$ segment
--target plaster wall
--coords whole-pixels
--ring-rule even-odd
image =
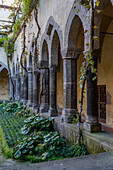
[[[73,5],[74,1],[75,0],[68,0],[62,1],[62,2],[61,4],[61,0],[40,0],[39,7],[39,17],[41,29],[41,34],[43,34],[44,33],[47,22],[50,16],[54,16],[53,17],[55,21],[60,27],[63,33],[64,36],[65,27],[68,17]]]
[[[39,5],[39,14],[38,16],[39,24],[41,28],[41,32],[39,42],[39,46],[40,44],[40,40],[46,28],[47,23],[50,16],[52,16],[57,24],[59,25],[64,35],[66,23],[70,12],[72,8],[74,1],[75,0],[66,0],[61,3],[61,0],[40,0]],[[34,14],[33,11],[30,19],[26,25],[26,45],[28,54],[27,59],[27,65],[29,65],[28,62],[29,54],[29,50],[31,46],[31,42],[34,35],[36,38],[37,31],[38,31],[36,23],[34,18]],[[17,56],[18,54],[19,60],[21,55],[22,49],[22,41],[21,36],[22,38],[22,31],[21,33],[18,37],[15,43],[15,51],[13,60],[16,64]]]
[[[5,51],[4,53],[4,48],[2,47],[0,47],[0,62],[1,62],[5,65],[7,66],[7,59]]]
[[[98,85],[106,85],[106,93],[107,97],[106,101],[107,99],[106,108],[106,124],[112,126],[113,126],[113,75],[112,77],[113,73],[113,64],[112,66],[113,60],[113,45],[112,47],[113,41],[113,36],[111,35],[105,35],[105,37],[103,43],[101,54],[101,63],[98,64]],[[112,22],[108,28],[107,32],[113,32],[113,20]]]

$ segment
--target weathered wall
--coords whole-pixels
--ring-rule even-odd
[[[8,73],[6,69],[3,69],[0,73],[0,100],[5,100],[9,99],[9,78]]]
[[[113,36],[111,35],[105,35],[105,37],[103,43],[101,55],[101,62],[102,63],[98,64],[98,85],[106,85],[107,102],[106,107],[106,123],[111,126],[113,126],[113,75],[112,77],[113,71],[113,65],[112,67],[113,59],[113,45],[112,47],[113,41]],[[112,22],[108,28],[107,32],[113,32],[113,20]]]
[[[66,23],[70,12],[72,8],[74,1],[74,0],[64,0],[62,4],[60,0],[54,1],[56,0],[48,0],[50,1],[44,0],[40,0],[39,7],[39,18],[38,18],[41,29],[40,39],[43,34],[46,28],[47,23],[50,16],[54,16],[53,17],[56,23],[60,26],[63,33],[63,35],[64,35]],[[31,45],[31,41],[34,34],[36,37],[37,32],[37,28],[36,23],[34,18],[34,14],[33,12],[30,20],[27,24],[26,31],[26,41],[27,51],[29,55],[29,50]],[[15,64],[17,60],[17,55],[20,58],[22,50],[22,39],[21,41],[22,34],[20,34],[17,39],[15,43],[15,50],[16,50],[14,54],[14,58],[13,60]],[[28,56],[27,59],[27,65],[29,65],[28,62]],[[18,44],[18,49],[17,47]],[[40,41],[39,42],[40,44]]]

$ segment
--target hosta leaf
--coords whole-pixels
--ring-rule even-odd
[[[34,145],[30,145],[32,146],[27,146],[28,149],[30,149],[34,148]]]
[[[33,115],[32,117],[30,117],[24,120],[25,123],[31,123],[33,121],[34,117]]]
[[[25,149],[21,152],[24,154],[28,152],[29,151]]]
[[[34,140],[39,138],[39,135],[37,135],[33,137]]]
[[[47,152],[46,152],[42,154],[42,160],[44,160],[48,157],[49,153]]]
[[[17,159],[21,157],[21,152],[22,151],[18,150],[17,151],[14,155],[15,158]]]
[[[26,128],[28,129],[22,129],[21,133],[22,131],[22,135],[23,133],[25,135],[29,133],[30,129],[31,128]]]
[[[28,146],[32,145],[34,142],[34,140],[30,141],[27,145]]]

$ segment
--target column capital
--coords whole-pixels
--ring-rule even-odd
[[[69,47],[62,50],[63,59],[78,59],[78,58],[80,55],[82,50],[80,49],[82,48],[73,48]]]
[[[34,74],[37,75],[41,72],[40,71],[37,67],[37,69],[34,69]]]
[[[30,66],[27,68],[28,72],[33,72],[33,68],[34,67]]]
[[[40,69],[44,69],[48,68],[49,64],[49,61],[44,60],[40,60],[39,63],[39,67]]]
[[[49,68],[52,69],[57,69],[57,65],[50,65]]]
[[[24,78],[28,77],[28,75],[26,71],[23,75]]]

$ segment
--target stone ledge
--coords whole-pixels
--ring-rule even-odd
[[[104,152],[113,151],[113,134],[106,132],[102,131],[104,132],[95,133],[91,133],[83,129],[82,125],[84,124],[81,124],[82,134],[82,140],[87,147],[89,153],[92,154]],[[59,117],[55,117],[54,120],[54,129],[60,132],[61,136],[66,138],[70,143],[75,143],[77,140],[77,126],[74,124],[65,123],[61,123],[60,119],[60,115]],[[49,114],[47,113],[41,114],[42,117],[48,118],[49,116]]]

